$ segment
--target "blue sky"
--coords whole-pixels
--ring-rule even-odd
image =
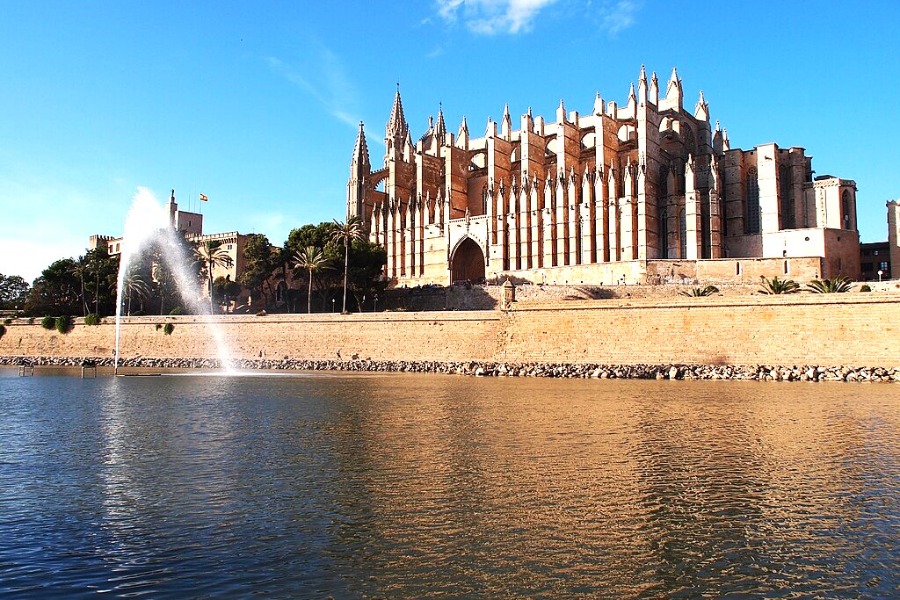
[[[569,110],[590,111],[597,90],[607,100],[624,102],[642,64],[665,80],[677,65],[689,108],[702,88],[714,119],[728,129],[732,147],[746,148],[769,142],[806,148],[816,171],[856,180],[862,241],[886,240],[885,200],[898,197],[898,119],[891,113],[900,95],[900,61],[895,47],[900,2],[669,2],[645,0],[427,0],[398,2],[338,1],[22,1],[0,0],[0,273],[34,278],[54,259],[83,253],[91,233],[118,234],[138,186],[146,186],[162,201],[174,187],[181,208],[197,210],[200,192],[211,200],[203,205],[206,232],[261,232],[280,245],[292,228],[344,216],[346,183],[358,121],[364,120],[373,164],[381,164],[384,129],[398,80],[413,138],[420,136],[442,102],[448,128],[455,132],[464,114],[473,136],[481,136],[489,116],[498,120],[507,101],[515,121],[528,107],[552,120],[560,98]]]

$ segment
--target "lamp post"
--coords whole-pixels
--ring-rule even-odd
[[[335,309],[335,300],[336,299],[332,298],[332,313],[334,313]]]
[[[377,312],[377,306],[378,296],[376,293],[373,298],[373,312]]]
[[[883,271],[883,270],[878,270],[877,275],[878,273],[879,281],[880,282],[882,281]]]

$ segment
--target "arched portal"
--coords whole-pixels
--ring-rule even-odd
[[[485,260],[483,252],[477,243],[472,239],[467,237],[459,244],[453,254],[451,261],[451,284],[460,281],[480,282],[485,279]]]

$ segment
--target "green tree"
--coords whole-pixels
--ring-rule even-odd
[[[760,293],[769,295],[776,294],[785,294],[796,293],[800,291],[800,286],[793,280],[780,280],[776,275],[772,279],[768,279],[764,276],[761,276],[761,287],[759,291]]]
[[[365,297],[371,299],[377,294],[383,293],[387,283],[382,276],[384,267],[387,263],[387,254],[385,249],[378,244],[364,239],[357,239],[352,244],[352,251],[349,263],[349,276],[350,288],[357,303],[358,310],[362,310]]]
[[[30,287],[28,283],[22,277],[17,275],[7,276],[0,274],[0,309],[10,310],[23,308],[28,298]]]
[[[213,284],[213,296],[216,303],[223,305],[227,308],[230,300],[234,299],[240,294],[241,288],[239,283],[230,279],[230,275],[223,277],[221,276],[216,278]]]
[[[268,307],[268,298],[267,287],[269,287],[269,280],[275,267],[273,248],[266,236],[262,234],[251,234],[245,242],[243,252],[245,260],[243,272],[240,276],[239,283],[250,291],[251,295],[255,298],[261,295],[263,299],[263,308]]]
[[[131,308],[133,299],[136,298],[141,302],[141,310],[143,310],[143,301],[150,296],[151,292],[150,287],[138,272],[132,271],[124,278],[123,285],[123,290],[126,302],[126,314],[131,315]]]
[[[82,316],[86,316],[89,311],[87,304],[85,279],[90,276],[90,268],[89,259],[85,254],[77,258],[74,262],[74,274],[79,279],[80,285],[80,292],[82,308]]]
[[[347,314],[347,297],[349,265],[350,243],[355,240],[359,240],[363,238],[364,234],[361,221],[357,217],[353,217],[344,222],[334,221],[331,239],[336,242],[342,243],[344,252],[344,266],[343,289],[342,314]]]
[[[311,304],[313,280],[314,273],[326,268],[330,261],[321,249],[314,246],[309,246],[304,249],[297,252],[295,256],[294,264],[294,268],[306,270],[308,275],[308,289],[307,302],[308,314],[311,313]]]
[[[94,306],[94,312],[99,315],[109,315],[115,312],[116,291],[120,256],[110,256],[106,245],[101,245],[96,248],[88,251],[84,257],[84,259],[88,266],[85,279],[85,291],[91,294]]]
[[[34,282],[26,304],[26,312],[33,316],[44,314],[77,314],[81,308],[80,282],[76,273],[76,264],[72,258],[65,258],[55,261],[49,265]]]
[[[213,285],[213,272],[216,267],[225,268],[230,268],[233,264],[233,260],[219,241],[211,240],[206,240],[195,247],[195,256],[196,262],[200,264],[205,271],[207,276],[208,285],[207,290],[209,294],[210,313],[214,314]]]
[[[807,286],[809,290],[815,293],[844,293],[849,292],[852,288],[853,284],[849,278],[845,277],[834,277],[836,278],[816,279],[812,280]]]

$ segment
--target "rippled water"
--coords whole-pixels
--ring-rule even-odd
[[[884,385],[492,379],[418,375],[175,376],[84,380],[69,376],[19,377],[0,370],[0,596],[13,597],[147,596],[152,597],[372,597],[839,598],[897,598],[900,581],[900,386]]]

